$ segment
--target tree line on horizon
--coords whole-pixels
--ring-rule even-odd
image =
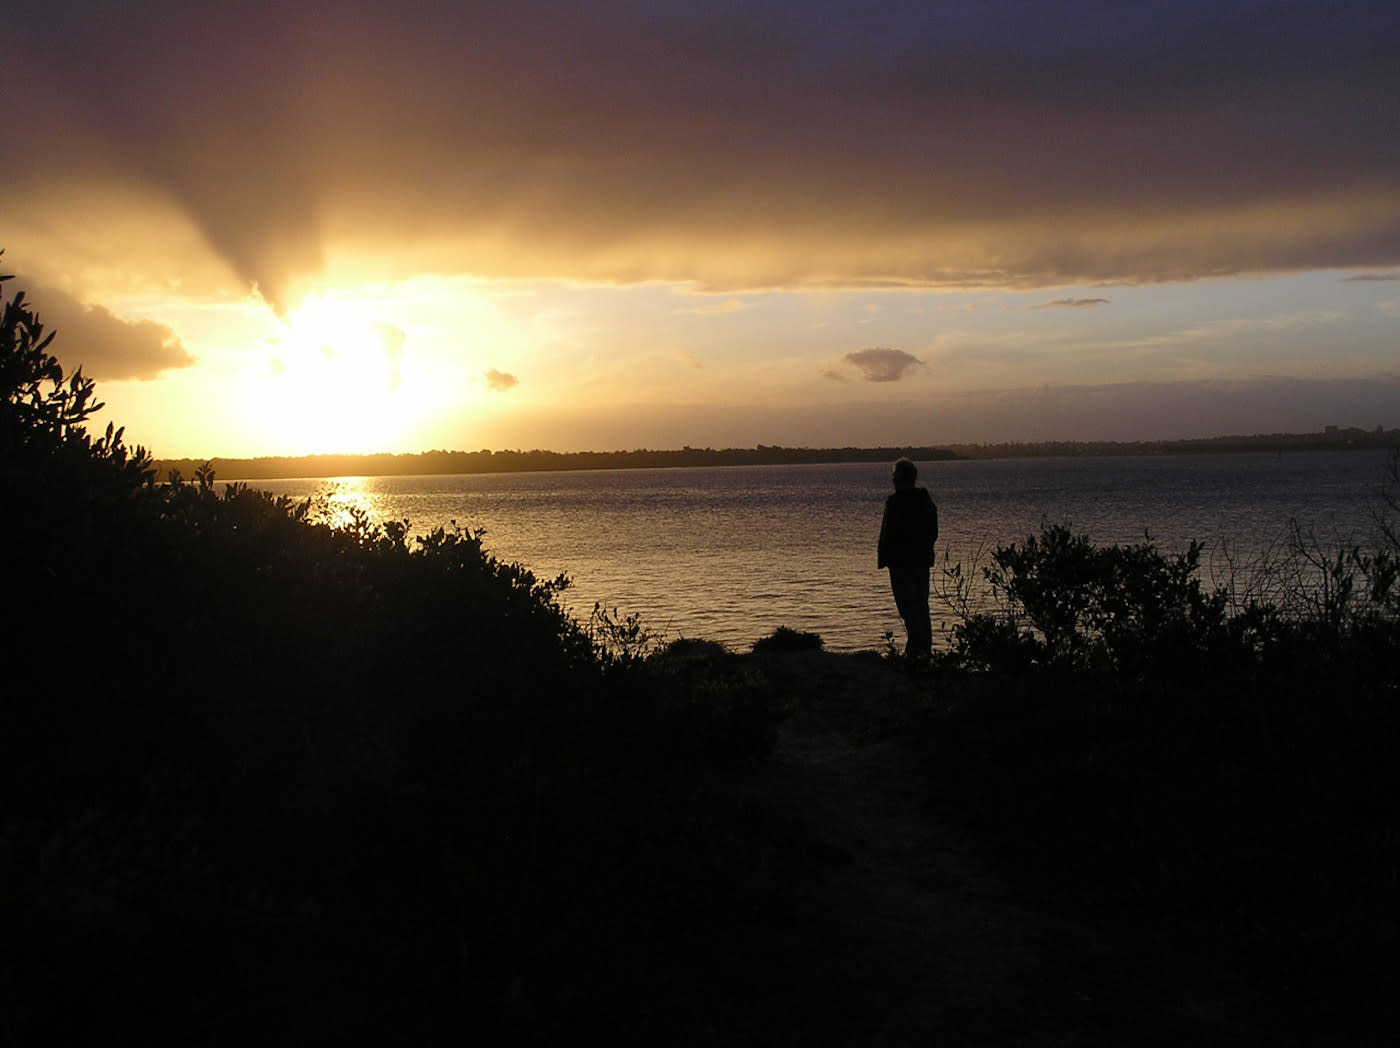
[[[949,449],[933,447],[806,448],[760,445],[753,448],[698,448],[565,452],[538,449],[459,451],[433,450],[422,453],[349,455],[326,454],[295,457],[263,457],[251,459],[215,459],[210,462],[219,475],[244,480],[323,476],[379,475],[468,474],[714,466],[817,464],[840,462],[888,462],[903,456],[923,461],[948,460],[957,457]],[[157,461],[158,476],[175,469],[188,476],[204,462],[193,458]]]
[[[541,449],[457,451],[438,449],[417,453],[331,454],[202,459],[188,458],[158,459],[154,465],[159,478],[176,471],[188,477],[207,464],[221,477],[250,480],[345,476],[388,476],[572,471],[622,469],[889,462],[904,456],[919,462],[1029,457],[1079,457],[1357,449],[1391,449],[1400,446],[1400,429],[1378,426],[1373,431],[1352,427],[1329,427],[1321,433],[1237,435],[1157,441],[1045,441],[908,446],[838,447],[817,448],[759,444],[752,448],[694,448],[564,452]]]

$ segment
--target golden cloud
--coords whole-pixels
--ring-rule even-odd
[[[101,305],[86,305],[67,293],[53,288],[37,288],[25,294],[37,311],[46,331],[55,334],[51,350],[70,374],[80,368],[88,378],[111,380],[153,379],[168,370],[190,367],[196,362],[172,329],[149,320],[126,320]]]
[[[492,368],[486,371],[483,376],[488,388],[495,392],[505,392],[519,384],[519,380],[515,375]]]

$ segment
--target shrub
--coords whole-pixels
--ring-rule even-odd
[[[675,755],[699,760],[729,762],[767,756],[777,742],[777,725],[793,711],[790,705],[782,700],[766,675],[716,642],[681,639],[653,652],[641,666],[643,686],[656,698]]]
[[[609,618],[607,635],[579,626],[558,604],[566,578],[544,579],[489,555],[479,533],[444,528],[409,543],[407,524],[352,517],[337,528],[310,520],[309,507],[234,484],[217,491],[211,467],[157,486],[143,450],[126,450],[120,429],[91,440],[83,425],[98,406],[89,379],[65,375],[35,314],[15,295],[0,318],[0,540],[11,621],[0,637],[0,781],[14,802],[0,812],[0,878],[7,886],[8,959],[0,999],[11,1038],[24,1042],[256,1040],[274,1026],[282,1037],[433,1041],[466,1033],[499,1041],[513,985],[536,987],[535,1029],[550,1029],[567,1000],[604,1001],[620,974],[596,956],[634,965],[619,984],[671,991],[649,963],[692,902],[655,894],[657,884],[690,883],[702,845],[684,831],[698,802],[688,772],[701,762],[762,752],[770,744],[774,712],[764,682],[718,664],[685,677],[647,664],[648,631],[635,619]]]
[[[1000,591],[1001,613],[964,616],[930,686],[924,735],[936,793],[993,867],[1053,912],[1073,913],[1107,943],[1104,986],[1125,985],[1124,1013],[1140,1016],[1142,985],[1181,1016],[1212,999],[1231,1030],[1249,1027],[1306,1039],[1335,1038],[1339,1015],[1352,1040],[1376,1027],[1379,1009],[1355,1006],[1357,985],[1369,986],[1394,952],[1394,923],[1374,918],[1396,910],[1400,835],[1389,799],[1396,792],[1397,675],[1400,641],[1392,604],[1391,548],[1322,552],[1319,544],[1294,528],[1292,553],[1248,600],[1230,607],[1219,593],[1205,593],[1195,578],[1198,546],[1175,558],[1146,545],[1101,549],[1065,528],[1045,528],[1022,544],[998,549],[985,577]],[[1192,1022],[1177,1040],[1211,1040]],[[1240,971],[1261,973],[1253,984],[1241,984]]]
[[[43,488],[70,495],[133,490],[151,482],[150,460],[143,448],[128,449],[123,442],[123,431],[109,425],[102,437],[94,439],[86,433],[85,422],[104,405],[95,399],[95,384],[79,370],[67,377],[57,359],[49,351],[55,334],[46,333],[38,315],[27,305],[22,291],[0,305],[0,460],[4,462],[3,481],[7,488],[23,486],[31,496]],[[0,299],[4,299],[4,285],[13,276],[0,274]]]
[[[823,649],[823,640],[818,633],[798,631],[785,626],[780,626],[770,635],[760,639],[753,644],[752,651],[760,652],[819,651]]]
[[[1222,592],[1205,593],[1197,574],[1202,547],[1194,542],[1182,555],[1165,555],[1149,541],[1131,546],[1095,547],[1087,534],[1075,534],[1065,525],[1047,525],[1021,543],[996,548],[984,575],[994,594],[1005,602],[1000,616],[972,615],[953,630],[955,654],[974,664],[986,666],[1004,661],[1134,672],[1152,668],[1169,672],[1183,659],[1199,656],[1217,647],[1226,624],[1226,600]]]

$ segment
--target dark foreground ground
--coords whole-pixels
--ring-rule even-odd
[[[771,754],[705,765],[692,778],[645,777],[532,816],[528,796],[490,840],[457,831],[458,806],[437,820],[431,792],[405,795],[306,841],[272,829],[286,819],[275,810],[221,832],[260,851],[221,856],[207,831],[109,814],[167,810],[165,801],[98,807],[36,854],[1,840],[11,880],[0,960],[0,1044],[579,1044],[953,1046],[1169,1044],[1392,1044],[1396,932],[1393,736],[1373,714],[1351,728],[1336,696],[1316,723],[1283,732],[1248,705],[1233,718],[1078,698],[1069,710],[1037,691],[975,693],[976,680],[912,670],[887,657],[799,651],[701,655],[757,681],[783,718]],[[1278,745],[1239,745],[1272,732]]]
[[[1301,1044],[1389,1044],[1396,917],[1377,907],[1373,887],[1352,898],[1346,883],[1326,883],[1288,895],[1294,884],[1286,873],[1275,883],[1257,869],[1255,852],[1278,849],[1257,862],[1288,862],[1292,853],[1258,828],[1259,841],[1233,850],[1216,825],[1163,826],[1150,840],[1132,825],[1136,786],[1119,775],[1085,776],[1078,752],[1039,764],[1039,796],[998,797],[998,763],[1034,738],[1009,742],[959,725],[937,683],[875,656],[795,652],[748,656],[796,705],[771,759],[716,779],[712,787],[749,818],[760,854],[746,876],[765,899],[768,919],[734,949],[754,1019],[747,1026],[741,1011],[725,1015],[726,1035],[759,1043],[888,1045]],[[1156,871],[1142,869],[1141,851],[1161,848]],[[1101,786],[1127,796],[1083,797]],[[1044,746],[1055,746],[1054,729],[1045,729]],[[1307,813],[1299,813],[1300,834],[1308,831]],[[1159,802],[1143,797],[1149,817]]]

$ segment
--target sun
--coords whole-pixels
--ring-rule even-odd
[[[400,443],[412,415],[404,385],[404,348],[407,337],[402,327],[381,318],[376,303],[331,295],[311,295],[287,315],[272,343],[274,355],[249,405],[266,440],[285,455],[319,453],[366,453],[391,450]]]

